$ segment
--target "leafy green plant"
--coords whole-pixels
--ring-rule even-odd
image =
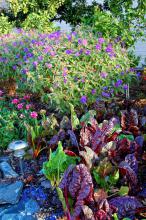
[[[7,34],[11,32],[14,27],[14,24],[8,21],[8,16],[7,18],[4,14],[0,14],[0,35],[3,34]]]
[[[66,155],[64,151],[63,150],[62,144],[60,141],[58,144],[58,148],[53,153],[50,149],[50,153],[49,160],[43,164],[43,172],[45,176],[49,179],[53,187],[54,186],[58,186],[58,184],[59,184],[63,174],[70,164],[76,164],[77,157],[73,157]]]
[[[19,129],[16,125],[16,124],[18,120],[18,116],[16,112],[12,111],[7,108],[3,108],[1,109],[0,118],[0,133],[1,141],[0,148],[7,148],[9,143],[15,140],[19,139],[20,136]]]
[[[93,169],[93,173],[95,180],[99,186],[103,188],[108,191],[109,190],[111,186],[113,186],[118,182],[119,178],[119,170],[114,168],[110,162],[106,160],[108,159],[106,158],[104,158],[104,159],[100,161],[99,165]]]

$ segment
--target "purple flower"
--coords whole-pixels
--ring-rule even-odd
[[[40,61],[44,60],[43,59],[43,56],[39,56],[38,59]]]
[[[105,86],[102,88],[104,91],[108,89],[108,88],[109,87]]]
[[[37,67],[38,63],[37,61],[34,61],[33,64],[34,67]]]
[[[72,39],[72,36],[71,35],[67,35],[68,42],[69,41],[73,40]]]
[[[69,49],[65,51],[67,55],[68,54],[69,55],[70,53],[71,55],[73,51],[70,49]]]
[[[16,59],[20,58],[20,54],[17,54],[16,57]]]
[[[72,32],[72,35],[75,36],[77,35],[77,32]]]
[[[102,78],[105,78],[109,75],[105,72],[101,72],[100,75]]]
[[[113,53],[113,49],[111,44],[109,44],[106,48],[105,52],[106,51],[108,53]]]
[[[123,87],[124,90],[127,90],[128,89],[128,85],[126,84],[124,84]]]
[[[96,94],[96,89],[92,89],[91,93],[92,95]]]
[[[24,48],[24,52],[29,52],[29,49],[28,48]]]
[[[102,96],[108,98],[110,97],[110,94],[107,92],[102,92]]]
[[[115,83],[115,87],[118,87],[123,84],[121,83],[124,82],[120,79],[116,81],[118,82]]]
[[[116,65],[116,69],[120,68],[120,65]]]
[[[80,101],[82,104],[86,104],[87,102],[87,98],[84,94],[80,99]]]
[[[33,57],[33,53],[27,53],[26,57],[27,56],[29,58]]]
[[[82,39],[78,39],[78,44],[81,45],[82,43]]]
[[[137,72],[136,75],[139,79],[141,76],[141,72]]]
[[[120,74],[123,76],[124,74],[123,70]]]
[[[80,56],[80,54],[81,53],[77,52],[75,54],[76,57]]]
[[[12,68],[14,69],[12,70],[16,70],[17,68],[17,66],[15,64]]]
[[[64,84],[68,83],[67,82],[67,78],[64,78]]]
[[[101,50],[101,45],[100,44],[96,44],[95,48],[97,49],[95,50]]]
[[[85,53],[86,55],[90,55],[91,51],[90,50],[86,50]]]
[[[104,38],[99,38],[98,41],[99,44],[101,44],[105,42]]]
[[[28,70],[26,69],[22,69],[21,73],[22,71],[22,74],[27,74],[28,72]]]

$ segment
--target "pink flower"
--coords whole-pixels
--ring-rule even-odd
[[[38,116],[37,112],[34,111],[30,113],[30,116],[33,118],[37,118]]]
[[[4,92],[1,90],[0,91],[0,96],[2,96]]]
[[[52,64],[48,63],[46,63],[46,67],[49,69],[53,68],[52,67]]]
[[[83,46],[87,46],[88,43],[86,39],[83,39],[82,42]]]
[[[50,51],[50,55],[53,56],[57,55],[56,54],[54,51]]]
[[[28,100],[30,100],[30,95],[25,95],[23,98],[23,99]]]
[[[13,99],[12,102],[12,104],[18,104],[19,102],[19,100],[17,99]]]
[[[25,118],[25,115],[21,114],[20,117],[21,119]]]
[[[19,110],[23,108],[23,103],[21,103],[17,105],[17,109]]]
[[[31,104],[27,104],[26,106],[26,110],[28,110],[33,106]]]

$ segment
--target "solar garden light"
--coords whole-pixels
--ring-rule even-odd
[[[9,144],[8,148],[14,152],[14,156],[17,158],[19,158],[19,162],[21,174],[24,175],[23,166],[23,162],[22,160],[25,154],[25,151],[28,146],[28,145],[25,141],[19,140],[15,141],[14,141]]]
[[[129,87],[129,82],[128,84],[127,87],[128,85],[126,92],[126,99],[129,99],[130,98]]]

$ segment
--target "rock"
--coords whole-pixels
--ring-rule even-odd
[[[0,163],[3,162],[10,162],[10,157],[8,156],[0,156]]]
[[[52,186],[49,180],[45,180],[41,182],[41,186],[45,188],[46,189],[51,189],[52,187]]]
[[[0,204],[16,204],[19,200],[23,187],[23,182],[21,181],[16,181],[16,182],[11,184],[3,183],[0,184]]]
[[[1,219],[2,220],[37,220],[37,218],[29,215],[17,214],[4,214]]]
[[[14,178],[18,177],[18,175],[12,168],[9,163],[8,163],[4,161],[0,163],[0,169],[3,173],[4,178]]]
[[[39,212],[40,208],[40,207],[36,201],[32,199],[28,200],[25,204],[25,211],[27,214],[31,214],[31,215],[37,212]]]

